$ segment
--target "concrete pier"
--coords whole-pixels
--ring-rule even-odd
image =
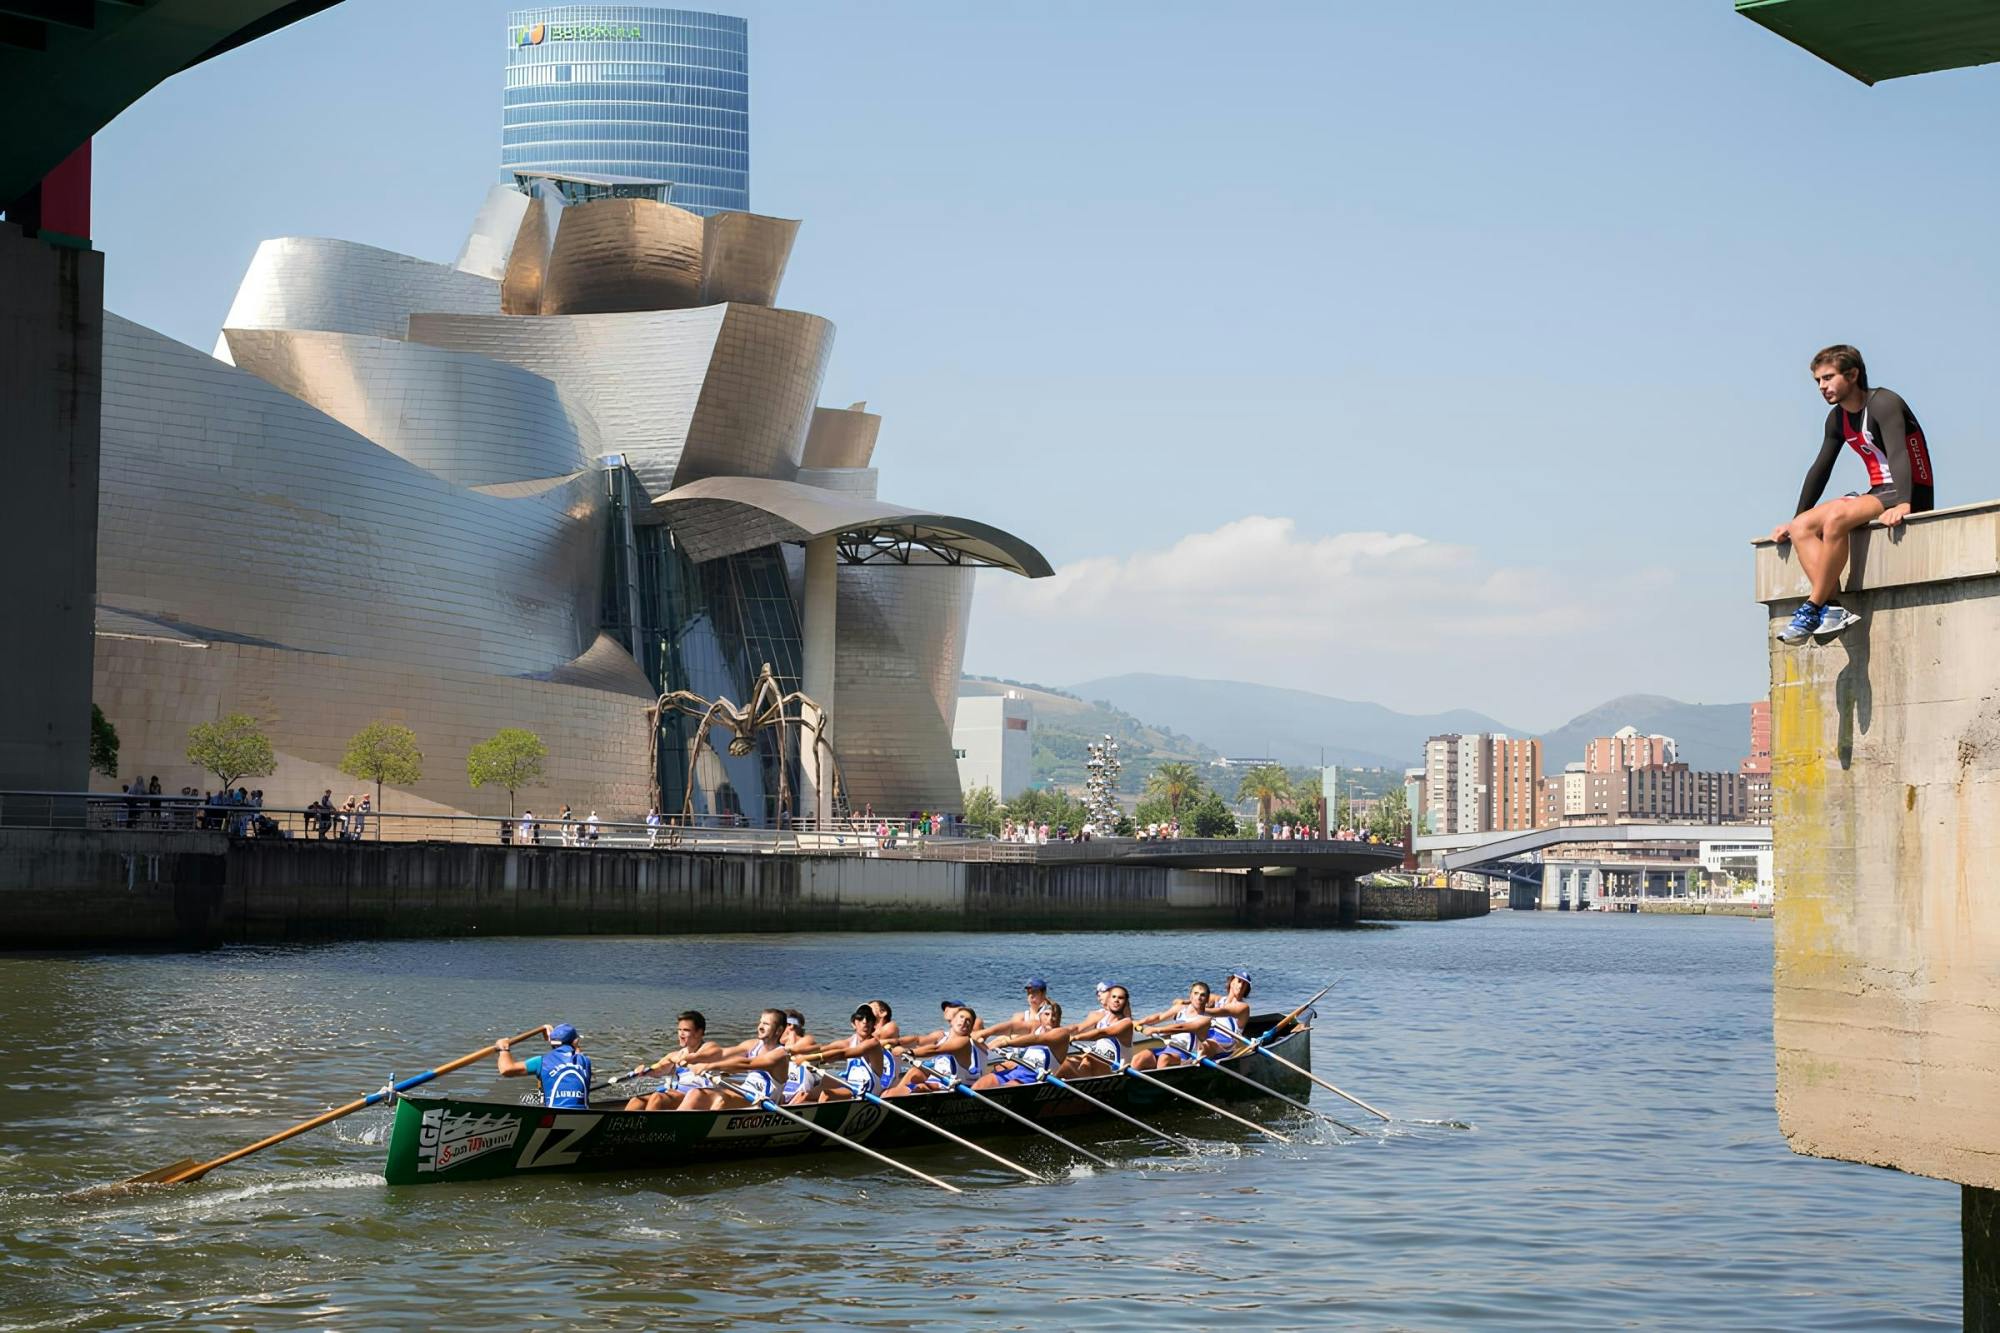
[[[232,840],[219,833],[124,831],[8,830],[0,834],[0,949],[141,946],[198,947],[229,942],[486,934],[618,934],[771,933],[811,929],[892,930],[1109,930],[1209,928],[1325,928],[1375,920],[1447,920],[1485,914],[1485,895],[1460,891],[1362,887],[1354,874],[1300,869],[1206,870],[1126,859],[995,862],[830,855],[452,844]]]
[[[1772,643],[1775,1009],[1779,1118],[1792,1149],[1955,1181],[1965,1186],[1966,1327],[2000,1328],[2000,1264],[1994,1253],[1995,1190],[2000,1190],[2000,894],[2000,652],[2000,504],[1987,503],[1914,516],[1897,531],[1873,527],[1857,534],[1845,604],[1864,618],[1835,640],[1792,647]],[[1756,593],[1775,629],[1805,593],[1791,549],[1762,543],[1756,555]]]

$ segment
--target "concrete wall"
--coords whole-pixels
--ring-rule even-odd
[[[1898,533],[1878,528],[1859,534],[1846,604],[1865,618],[1831,642],[1771,647],[1775,877],[1775,1026],[1780,1124],[1795,1151],[1893,1167],[1989,1190],[2000,1183],[2000,861],[2000,652],[2000,503],[1914,516]],[[1790,549],[1765,545],[1756,554],[1756,586],[1775,630],[1805,591]]]
[[[0,789],[79,790],[87,782],[99,460],[99,426],[103,327],[103,255],[23,238],[16,226],[0,223],[0,440],[5,485],[0,485],[0,564],[11,573],[4,634],[0,634]]]
[[[1359,919],[1367,921],[1443,921],[1485,916],[1490,910],[1490,896],[1482,890],[1393,885],[1380,886],[1364,883],[1359,886]]]
[[[31,830],[0,836],[0,947],[59,947],[470,934],[662,934],[804,930],[1114,930],[1238,927],[1318,928],[1355,923],[1362,915],[1362,894],[1350,876],[1208,872],[1133,864],[1026,864],[399,843],[229,842],[220,835]],[[1476,894],[1406,890],[1375,900],[1377,919],[1434,920],[1468,914]]]

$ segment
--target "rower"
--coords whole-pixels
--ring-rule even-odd
[[[1207,982],[1196,981],[1191,984],[1189,996],[1169,1009],[1138,1020],[1138,1025],[1166,1038],[1165,1045],[1156,1050],[1141,1051],[1133,1057],[1132,1064],[1137,1069],[1167,1068],[1180,1063],[1191,1063],[1206,1055],[1212,1055],[1216,1048],[1209,1040],[1213,1018],[1208,1012],[1212,991]]]
[[[709,1087],[693,1089],[683,1098],[679,1110],[716,1110],[753,1105],[758,1101],[775,1101],[786,1079],[791,1056],[781,1040],[787,1017],[783,1009],[769,1008],[761,1010],[755,1037],[722,1050],[719,1055],[692,1063],[689,1068],[698,1075],[741,1073],[744,1093],[715,1079]]]
[[[940,1002],[941,1024],[940,1028],[914,1039],[914,1043],[933,1043],[943,1040],[951,1035],[953,1013],[966,1006],[963,1000],[945,999]]]
[[[1105,991],[1101,1009],[1080,1023],[1053,1030],[1053,1034],[1069,1038],[1073,1043],[1070,1053],[1057,1072],[1064,1078],[1091,1077],[1109,1073],[1126,1063],[1133,1025],[1128,988],[1112,983]]]
[[[868,1003],[854,1009],[850,1019],[853,1029],[852,1037],[817,1050],[812,1057],[838,1070],[836,1076],[819,1080],[814,1099],[821,1102],[857,1098],[864,1093],[880,1095],[892,1080],[893,1058],[880,1039],[875,1009]]]
[[[1240,1051],[1245,1024],[1251,1015],[1250,997],[1252,984],[1249,972],[1238,968],[1227,975],[1225,996],[1212,998],[1208,1009],[1211,1019],[1209,1038],[1216,1048],[1212,1054],[1219,1058]]]
[[[911,1063],[906,1073],[884,1096],[902,1096],[917,1091],[935,1091],[954,1080],[974,1082],[986,1072],[986,1053],[971,1036],[978,1025],[977,1013],[970,1007],[962,1005],[951,1010],[947,1032],[934,1039],[920,1040],[898,1053],[910,1058]]]
[[[875,1033],[878,1039],[887,1042],[899,1039],[902,1035],[893,1017],[893,1011],[887,1000],[870,1000],[867,1005],[874,1011],[877,1019]]]
[[[687,1092],[709,1086],[706,1080],[690,1072],[687,1066],[697,1060],[718,1057],[722,1048],[707,1039],[705,1017],[700,1011],[690,1010],[679,1014],[676,1021],[676,1033],[680,1046],[646,1068],[649,1073],[666,1073],[667,1077],[652,1094],[642,1093],[628,1100],[624,1109],[628,1111],[654,1111],[676,1109]]]
[[[793,1058],[780,1101],[791,1105],[817,1100],[817,1091],[821,1078],[820,1070],[810,1062],[797,1058],[819,1049],[819,1042],[807,1030],[804,1016],[799,1009],[788,1009],[781,1040]]]
[[[975,1084],[975,1090],[984,1090],[1004,1085],[1034,1083],[1043,1075],[1053,1072],[1068,1056],[1070,1043],[1066,1036],[1052,1035],[1062,1024],[1061,1005],[1046,999],[1037,1014],[1035,1026],[1026,1029],[1026,1035],[1034,1040],[1030,1044],[1000,1047],[1003,1054],[996,1059],[994,1068]],[[974,1030],[974,1040],[983,1041],[1002,1030],[1017,1031],[1014,1020],[990,1028]]]
[[[539,1082],[543,1106],[552,1110],[587,1110],[591,1076],[591,1061],[576,1050],[580,1043],[578,1030],[567,1022],[543,1027],[551,1049],[547,1054],[534,1055],[524,1062],[511,1055],[511,1039],[500,1039],[494,1043],[498,1052],[498,1071],[501,1076],[535,1076]]]

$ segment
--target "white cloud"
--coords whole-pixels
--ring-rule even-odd
[[[1497,564],[1492,553],[1411,533],[1357,532],[1304,535],[1290,517],[1248,516],[1155,550],[1078,560],[1042,580],[983,577],[967,669],[1056,685],[1138,670],[1297,687],[1414,712],[1473,707],[1516,725],[1553,725],[1616,694],[1640,690],[1674,692],[1656,670],[1662,647],[1692,638],[1673,629],[1683,591],[1667,568],[1633,566],[1623,550],[1588,565]],[[1682,698],[1750,697],[1751,689],[1702,693],[1704,683],[1681,678]]]

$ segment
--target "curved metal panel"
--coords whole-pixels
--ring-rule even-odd
[[[105,604],[288,648],[506,675],[548,671],[574,659],[596,637],[604,504],[602,479],[591,471],[533,495],[509,499],[470,491],[426,472],[265,382],[129,321],[106,315],[97,588]]]
[[[741,212],[724,212],[707,216],[703,225],[700,292],[701,305],[735,302],[765,306],[775,306],[779,288],[801,222]]]
[[[868,467],[879,434],[881,416],[861,410],[858,405],[851,409],[814,408],[802,457],[802,467],[815,469],[855,469]]]
[[[549,260],[563,209],[560,193],[549,181],[536,181],[531,184],[529,201],[514,239],[502,279],[501,311],[508,314],[529,315],[539,314]]]
[[[459,270],[497,281],[505,277],[511,252],[530,204],[528,195],[504,185],[495,185],[490,188],[474,220],[455,264]]]
[[[839,569],[834,704],[830,711],[834,744],[851,804],[857,809],[871,803],[878,814],[902,815],[911,811],[960,811],[963,804],[951,739],[951,725],[971,608],[974,573],[965,569],[848,566]]]
[[[701,304],[702,217],[666,204],[639,198],[609,198],[568,206],[562,213],[541,297],[540,313],[550,315],[684,309]]]
[[[324,238],[286,237],[262,242],[242,280],[222,327],[226,328],[280,328],[365,334],[398,339],[405,337],[408,317],[415,311],[499,313],[499,285],[491,279],[377,248]],[[216,358],[227,360],[226,339],[218,338]]]
[[[503,727],[520,727],[538,734],[549,750],[541,783],[517,793],[518,807],[550,816],[565,799],[581,814],[595,809],[604,819],[637,819],[651,800],[653,739],[648,710],[654,699],[593,688],[361,656],[339,656],[220,641],[199,647],[149,635],[110,631],[101,623],[95,643],[93,695],[120,732],[121,754],[135,771],[159,774],[168,791],[189,783],[203,790],[215,780],[185,760],[187,730],[194,724],[237,710],[256,716],[271,741],[279,763],[273,775],[257,780],[269,807],[304,807],[330,788],[337,800],[364,785],[337,770],[349,738],[372,720],[388,718],[413,728],[424,755],[423,778],[408,789],[386,789],[383,808],[401,813],[506,815],[510,796],[503,787],[470,788],[465,777],[469,749]]]
[[[596,427],[586,414],[565,404],[550,381],[501,361],[398,340],[338,333],[233,329],[224,331],[236,366],[309,404],[373,442],[441,478],[471,487],[552,478],[575,472],[598,454]]]
[[[601,449],[620,453],[650,496],[663,496],[690,467],[700,475],[718,472],[782,478],[793,475],[831,341],[832,325],[814,315],[731,305],[688,310],[526,318],[416,314],[408,323],[411,340],[499,359],[545,377],[596,421]]]

